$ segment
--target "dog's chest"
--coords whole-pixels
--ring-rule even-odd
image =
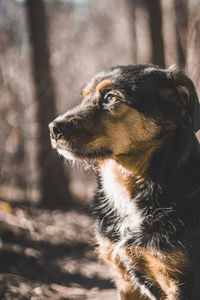
[[[113,163],[111,162],[105,165],[102,170],[102,186],[104,191],[105,199],[103,204],[108,210],[104,209],[105,217],[109,217],[109,214],[114,213],[115,217],[115,224],[116,228],[115,228],[118,232],[121,238],[129,238],[129,235],[139,230],[141,224],[143,220],[142,214],[138,207],[136,202],[132,199],[127,190],[125,186],[116,173],[113,168]]]

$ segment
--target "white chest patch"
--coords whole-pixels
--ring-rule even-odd
[[[131,233],[138,231],[143,220],[142,214],[139,210],[136,203],[130,197],[127,191],[121,182],[117,179],[115,174],[113,171],[113,161],[109,161],[103,168],[102,177],[103,178],[102,182],[108,205],[109,205],[111,210],[117,211],[117,216],[119,220],[118,225],[118,229],[121,235],[121,237],[126,239],[130,237]]]

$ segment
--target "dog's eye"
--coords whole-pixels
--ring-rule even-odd
[[[116,96],[112,94],[110,94],[106,96],[105,99],[106,103],[113,104],[117,102],[118,100],[119,102],[119,98]]]

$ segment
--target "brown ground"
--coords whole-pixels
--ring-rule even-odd
[[[116,292],[109,278],[109,272],[107,268],[103,263],[98,261],[94,251],[95,245],[93,234],[93,221],[88,212],[87,208],[83,209],[81,205],[77,205],[76,208],[66,211],[61,210],[51,211],[31,206],[27,202],[19,203],[2,201],[0,203],[0,291],[0,299],[10,300],[27,299],[36,300],[53,299],[69,299],[112,300],[117,299]]]

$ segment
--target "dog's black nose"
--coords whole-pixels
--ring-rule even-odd
[[[66,127],[65,123],[54,121],[49,124],[49,128],[51,135],[52,138],[58,139],[62,138],[65,132]]]

